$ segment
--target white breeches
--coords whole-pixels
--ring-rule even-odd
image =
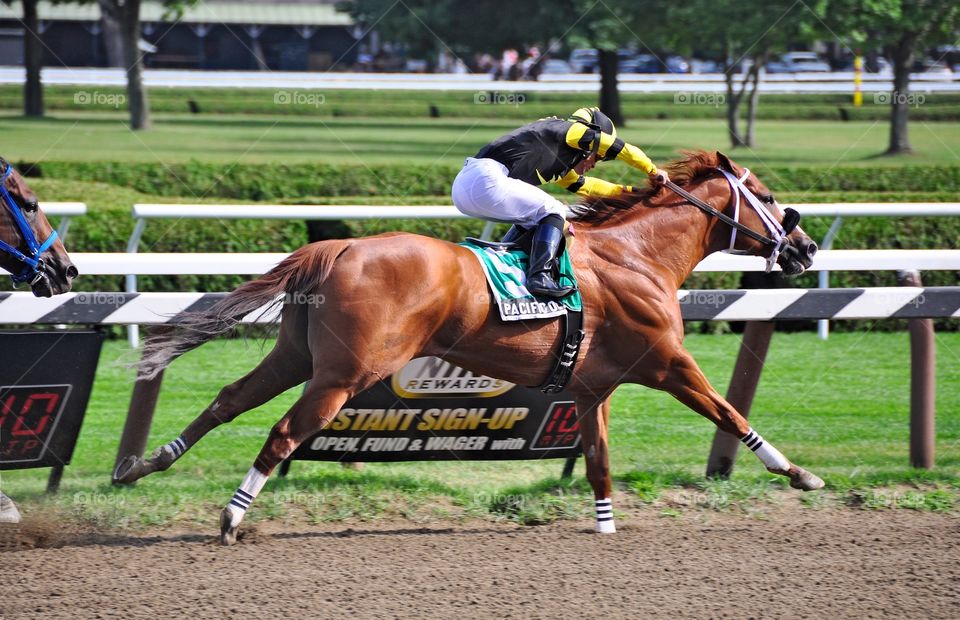
[[[452,198],[455,206],[465,214],[487,220],[515,224],[530,228],[548,215],[556,214],[566,219],[568,209],[566,205],[536,186],[509,177],[507,168],[496,160],[467,158],[464,166],[455,179],[452,188]]]

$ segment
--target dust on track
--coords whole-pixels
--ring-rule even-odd
[[[892,616],[948,618],[960,617],[960,515],[897,511],[786,508],[756,516],[696,511],[667,519],[651,509],[635,511],[620,519],[616,536],[593,535],[588,522],[564,522],[534,528],[478,521],[454,526],[383,523],[310,527],[281,521],[248,526],[236,547],[220,548],[212,532],[170,531],[140,535],[63,529],[50,522],[0,528],[0,563],[4,573],[0,590],[0,618],[87,618],[228,617],[471,618],[810,617],[869,617]]]

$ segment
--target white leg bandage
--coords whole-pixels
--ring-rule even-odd
[[[0,523],[19,523],[22,517],[13,501],[9,499],[6,495],[0,492]]]
[[[785,472],[790,469],[790,464],[786,457],[751,428],[747,434],[741,440],[746,446],[752,450],[768,469],[780,470]]]
[[[162,449],[172,453],[175,461],[177,459],[187,450],[188,446],[182,435],[165,445]]]
[[[263,488],[268,478],[254,467],[252,467],[235,493],[228,505],[231,515],[231,527],[237,527],[242,520],[245,514],[252,502]]]
[[[612,510],[612,502],[609,497],[604,499],[595,501],[596,515],[596,528],[597,532],[605,534],[615,533],[616,531]]]

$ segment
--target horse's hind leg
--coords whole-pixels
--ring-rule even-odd
[[[341,387],[332,389],[315,379],[291,409],[272,429],[253,466],[249,471],[231,500],[221,513],[221,544],[232,545],[236,539],[238,528],[247,510],[261,490],[275,467],[291,455],[302,442],[323,428],[337,413],[353,392]]]
[[[137,455],[129,455],[119,463],[113,475],[114,482],[128,484],[154,472],[166,470],[190,448],[209,432],[222,424],[230,422],[238,416],[267,402],[284,391],[309,379],[311,372],[311,362],[307,348],[302,343],[302,336],[298,338],[296,326],[300,318],[300,334],[304,333],[302,318],[296,306],[286,306],[276,346],[252,371],[237,381],[224,387],[213,401],[177,438],[155,450],[150,458],[144,459]]]

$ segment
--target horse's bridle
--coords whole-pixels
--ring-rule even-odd
[[[743,175],[739,178],[724,169],[718,169],[724,176],[730,185],[735,216],[730,217],[706,203],[671,181],[665,183],[666,187],[679,195],[696,207],[727,224],[732,227],[730,243],[726,251],[730,253],[740,253],[735,247],[738,231],[764,245],[772,248],[770,255],[766,259],[766,273],[770,272],[788,243],[788,235],[799,225],[800,217],[798,212],[790,208],[784,210],[783,223],[778,222],[766,207],[743,182],[751,175],[749,169],[745,169]],[[762,235],[739,222],[741,192],[746,198],[748,203],[755,211],[769,233],[769,237]]]
[[[5,184],[13,169],[12,164],[7,164],[7,168],[0,179],[0,191],[4,204],[8,208],[27,247],[27,253],[22,252],[17,248],[0,239],[0,251],[5,252],[23,265],[23,269],[18,273],[10,275],[15,284],[28,282],[32,285],[36,284],[44,275],[44,262],[41,255],[52,246],[58,237],[58,233],[55,229],[43,243],[39,243],[21,208],[6,188]]]

